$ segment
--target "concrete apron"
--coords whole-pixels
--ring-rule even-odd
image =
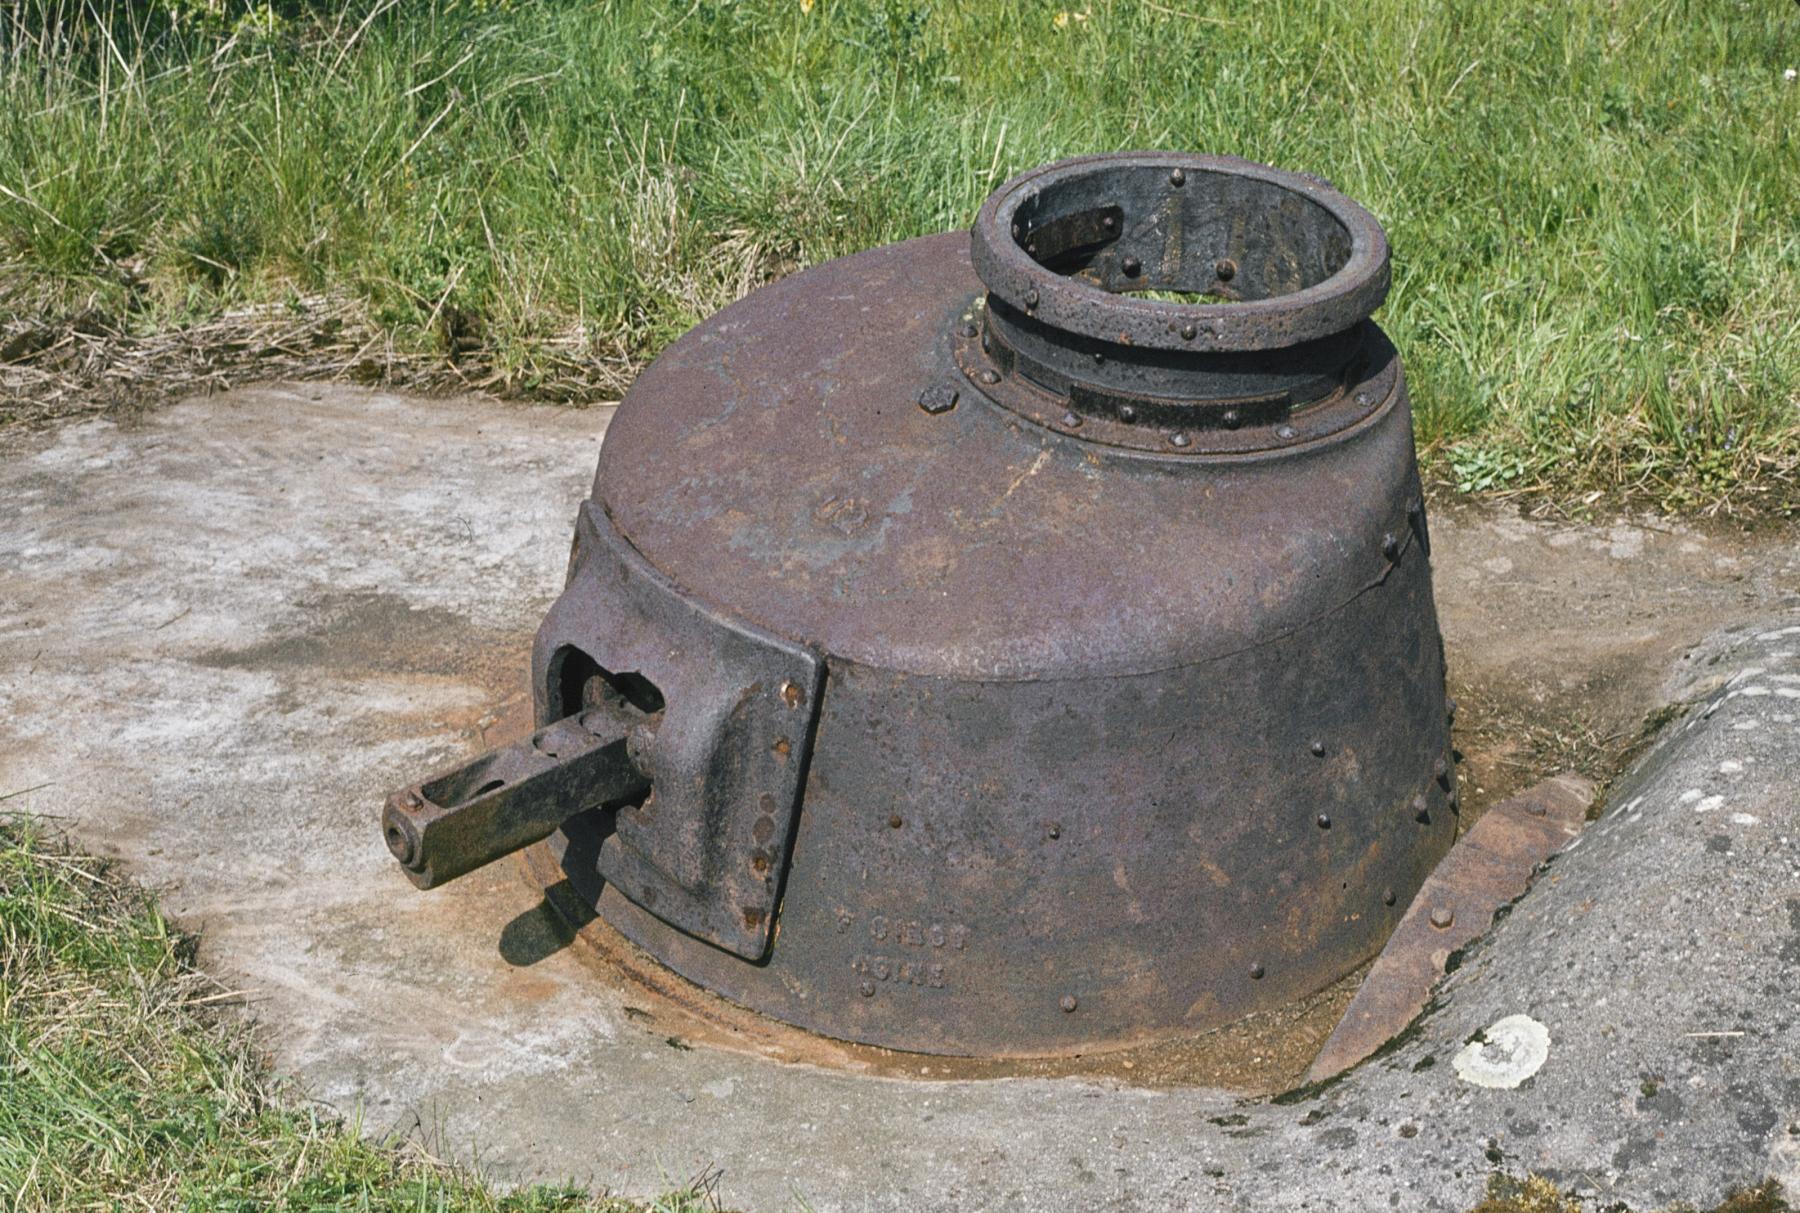
[[[380,795],[403,777],[465,757],[493,724],[493,705],[522,689],[529,636],[559,586],[574,505],[587,491],[603,421],[597,413],[307,388],[250,390],[173,407],[134,425],[81,421],[19,443],[0,466],[0,793],[6,806],[67,820],[81,844],[124,860],[205,943],[203,961],[251,1003],[280,1068],[375,1132],[408,1131],[505,1179],[566,1180],[643,1196],[713,1174],[724,1206],[744,1209],[1467,1208],[1493,1169],[1542,1171],[1576,1190],[1640,1205],[1716,1200],[1728,1184],[1774,1175],[1800,1191],[1800,617],[1756,619],[1691,654],[1667,694],[1703,696],[1617,789],[1607,810],[1441,987],[1437,1006],[1398,1047],[1311,1096],[1275,1104],[1202,1089],[1151,1091],[1086,1079],[907,1082],[668,1044],[557,937],[521,864],[510,860],[428,896],[415,893],[390,861],[373,822]],[[1462,586],[1459,541],[1481,548],[1478,523],[1437,522],[1439,589]],[[1444,604],[1454,664],[1458,605]]]

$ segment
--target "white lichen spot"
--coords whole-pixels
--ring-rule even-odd
[[[1727,681],[1726,686],[1733,687],[1746,680],[1763,674],[1767,671],[1762,667],[1748,667],[1733,674]]]
[[[1760,819],[1747,813],[1735,812],[1728,817],[1732,824],[1743,826],[1754,826],[1760,823]]]
[[[1800,699],[1800,688],[1784,686],[1776,689],[1775,693],[1781,697],[1791,699]]]
[[[1705,793],[1700,789],[1688,789],[1681,793],[1678,799],[1678,803],[1684,805],[1693,803],[1701,799]]]
[[[1761,720],[1752,718],[1736,722],[1732,726],[1733,730],[1738,731],[1748,731],[1760,728],[1762,724]]]
[[[1729,774],[1741,772],[1743,769],[1743,764],[1735,760],[1725,760],[1719,764],[1718,770],[1722,773]]]
[[[1460,1078],[1475,1085],[1492,1089],[1514,1089],[1537,1072],[1547,1060],[1550,1038],[1546,1026],[1527,1015],[1516,1014],[1503,1018],[1487,1028],[1480,1038],[1467,1045],[1453,1057],[1453,1067]]]
[[[1695,813],[1705,813],[1713,811],[1721,807],[1724,802],[1724,797],[1720,795],[1714,795],[1703,798],[1695,806]]]
[[[1757,635],[1758,641],[1771,642],[1776,641],[1791,635],[1800,635],[1800,625],[1795,625]]]
[[[1763,697],[1771,694],[1770,688],[1758,685],[1745,687],[1733,693],[1749,697]],[[1781,688],[1785,691],[1789,688]]]

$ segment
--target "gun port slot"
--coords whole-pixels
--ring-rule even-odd
[[[639,671],[608,671],[586,653],[572,646],[564,646],[552,656],[548,673],[547,700],[559,718],[573,715],[591,707],[629,707],[647,716],[662,710],[666,704],[661,690]]]

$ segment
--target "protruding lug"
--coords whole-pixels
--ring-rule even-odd
[[[454,770],[388,796],[380,818],[388,848],[417,887],[435,887],[549,836],[565,821],[583,811],[635,795],[649,786],[640,763],[654,740],[656,720],[627,707],[596,706],[554,722],[521,741],[489,752]]]

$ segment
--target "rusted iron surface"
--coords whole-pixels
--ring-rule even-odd
[[[637,714],[595,706],[551,723],[522,740],[494,750],[461,767],[390,795],[382,813],[383,833],[391,852],[417,887],[430,889],[551,835],[569,816],[642,791],[648,781],[627,755],[627,736]]]
[[[1496,912],[1525,893],[1539,867],[1580,832],[1594,794],[1594,784],[1572,773],[1548,779],[1489,809],[1456,843],[1421,888],[1360,987],[1342,1019],[1308,1070],[1307,1083],[1329,1078],[1364,1060],[1401,1031],[1424,1009],[1449,956],[1486,932]]]
[[[561,715],[598,686],[639,700],[657,713],[657,727],[633,748],[633,758],[652,783],[647,798],[618,808],[596,862],[607,888],[736,965],[761,959],[768,949],[802,782],[807,766],[824,667],[816,652],[710,610],[698,596],[666,580],[625,541],[596,502],[582,505],[570,580],[536,637],[533,674],[540,720]]]
[[[1373,218],[1314,179],[1216,158],[1136,154],[1071,161],[1002,186],[969,235],[929,237],[830,263],[763,289],[687,333],[639,378],[612,422],[563,593],[539,636],[533,674],[540,724],[571,714],[594,686],[658,718],[632,758],[652,781],[648,799],[584,813],[564,826],[564,866],[607,921],[665,965],[742,1005],[839,1039],[932,1053],[1022,1057],[1186,1036],[1319,990],[1371,957],[1455,833],[1456,796],[1422,502],[1399,358],[1368,315],[1386,291],[1389,255]],[[1222,295],[1223,304],[1131,298],[1135,290]]]

